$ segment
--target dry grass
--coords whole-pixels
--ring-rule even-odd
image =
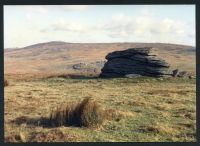
[[[143,142],[156,141],[160,142],[185,141],[196,141],[195,128],[196,119],[195,112],[196,104],[195,79],[184,79],[178,78],[158,80],[149,78],[144,80],[140,79],[67,79],[60,77],[53,78],[33,80],[12,80],[12,86],[5,87],[5,99],[4,103],[5,107],[5,141],[18,142],[22,142],[23,136],[19,137],[20,132],[24,136],[24,141],[29,142],[65,142],[69,141],[94,142],[100,141],[101,142],[107,141],[124,142]],[[94,106],[91,102],[95,102],[102,106],[100,109],[105,112],[105,121],[100,126],[88,127],[78,127],[85,124],[80,123],[80,111],[84,112],[87,118],[82,118],[86,123],[90,121],[91,113],[95,113]],[[65,124],[64,115],[62,112],[58,112],[59,117],[56,125],[65,125],[61,126],[48,126],[49,116],[51,109],[54,114],[57,110],[66,112],[66,108],[73,116],[76,108],[77,113],[73,124]],[[92,97],[93,100],[81,104],[83,97]],[[96,112],[98,116],[100,112]],[[75,126],[68,126],[70,125],[77,125]],[[58,109],[53,108],[58,107]]]
[[[70,125],[79,126],[90,127],[96,125],[102,124],[102,123],[104,119],[104,112],[100,105],[96,102],[91,99],[93,98],[87,97],[77,104],[72,103],[63,108],[64,107],[58,108],[57,109],[57,110],[52,112],[50,115],[49,121],[51,126],[57,126]]]
[[[113,109],[107,109],[105,113],[106,118],[107,120],[111,120],[120,121],[122,119],[124,119],[129,118],[134,116],[135,115],[131,112],[126,112],[118,110],[111,108]]]
[[[26,142],[26,137],[24,133],[18,133],[20,134],[12,135],[5,137],[5,141],[8,142]]]
[[[53,129],[47,132],[43,132],[37,133],[32,137],[32,141],[35,142],[56,142],[54,141],[58,142],[62,142],[64,141],[71,142],[75,141],[77,136],[70,134],[64,134],[64,132],[62,130],[58,129]]]
[[[141,130],[143,132],[155,134],[169,134],[174,135],[172,134],[176,133],[176,129],[175,131],[172,127],[169,127],[169,126],[165,124],[161,124],[156,122],[157,123],[153,123],[150,125],[145,125],[140,127],[139,130]]]

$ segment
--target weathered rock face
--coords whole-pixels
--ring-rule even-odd
[[[106,56],[107,61],[102,69],[102,71],[100,75],[100,77],[122,77],[128,74],[138,74],[144,76],[152,76],[157,77],[162,76],[166,74],[166,70],[169,68],[169,64],[167,63],[163,60],[156,57],[154,48],[130,48],[130,49],[122,51],[117,51],[110,53]]]

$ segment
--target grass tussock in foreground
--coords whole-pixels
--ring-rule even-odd
[[[89,97],[87,97],[80,102],[76,104],[74,103],[72,103],[64,107],[57,108],[57,110],[51,112],[49,120],[50,126],[62,126],[66,125],[71,126],[71,125],[76,126],[80,126],[89,127],[97,125],[102,124],[103,121],[105,117],[105,115],[104,111],[98,103],[91,98]]]

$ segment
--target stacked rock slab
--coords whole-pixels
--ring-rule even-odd
[[[125,50],[121,51],[117,51],[110,53],[106,56],[107,61],[101,71],[100,77],[123,77],[127,75],[128,74],[138,74],[144,76],[160,77],[166,74],[166,70],[169,68],[169,64],[164,61],[165,60],[159,59],[157,58],[155,54],[156,49],[154,48],[132,48]]]

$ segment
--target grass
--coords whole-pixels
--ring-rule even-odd
[[[105,142],[103,141],[112,142],[173,142],[177,141],[182,142],[187,142],[196,141],[196,84],[195,79],[179,78],[164,78],[161,80],[158,78],[145,78],[143,77],[135,79],[120,78],[116,79],[100,79],[96,78],[92,79],[88,78],[84,79],[67,79],[59,77],[52,77],[52,78],[33,80],[12,80],[12,85],[5,87],[5,126],[5,141],[20,142],[20,141],[31,142],[89,142]],[[87,96],[92,97],[105,110],[108,118],[99,126],[91,127],[78,127],[73,125],[67,125],[52,127],[47,127],[43,124],[43,120],[48,117],[52,111],[56,111],[56,107],[65,107],[71,103],[77,103],[77,101],[81,101]]]
[[[100,124],[102,124],[103,121],[105,116],[104,116],[105,114],[103,110],[100,105],[96,102],[91,99],[93,98],[87,97],[80,102],[76,104],[72,103],[63,108],[61,107],[60,107],[55,111],[53,111],[50,115],[49,121],[51,126],[61,126],[66,125],[70,126],[71,125],[78,126],[82,127],[81,126],[89,127],[94,126]]]

